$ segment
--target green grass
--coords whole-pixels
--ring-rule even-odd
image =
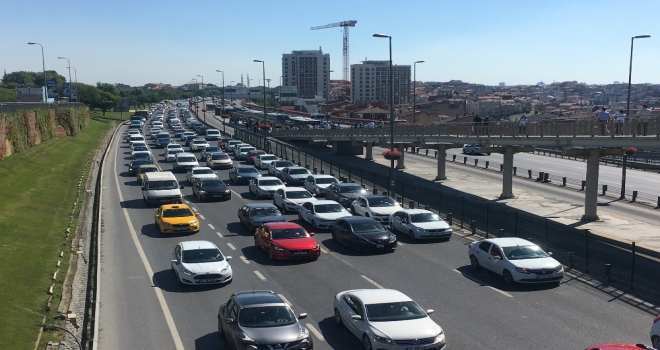
[[[133,113],[131,112],[126,112],[122,113],[118,112],[106,112],[104,116],[101,110],[93,110],[91,113],[93,119],[96,120],[109,122],[113,121],[118,122],[122,122],[128,120]]]
[[[77,195],[80,177],[87,169],[86,163],[91,151],[97,148],[111,127],[112,123],[91,120],[87,128],[74,137],[56,137],[24,151],[7,157],[0,164],[0,243],[0,329],[0,349],[34,349],[39,324],[46,315],[46,322],[53,324],[62,295],[62,286],[68,267],[71,242],[64,237]],[[48,299],[47,290],[54,281],[56,285],[50,311],[45,310]],[[39,348],[45,347],[45,341],[56,339],[60,335],[45,332]],[[56,281],[51,280],[58,260],[62,263]],[[73,238],[77,221],[76,211],[71,230]],[[59,259],[60,250],[64,252],[64,257]],[[80,322],[83,315],[78,315]]]

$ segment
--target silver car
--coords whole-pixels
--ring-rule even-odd
[[[313,350],[313,341],[308,329],[300,324],[299,320],[306,318],[308,314],[302,313],[296,316],[286,302],[272,291],[264,290],[252,290],[233,293],[227,302],[221,305],[218,312],[218,331],[226,340],[231,348],[237,350],[268,349]]]

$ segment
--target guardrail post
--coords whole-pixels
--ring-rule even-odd
[[[395,199],[398,203],[402,203],[403,198],[400,196],[395,196]]]
[[[474,166],[476,167],[478,164],[478,159],[474,159]]]
[[[562,177],[562,186],[565,187],[566,187],[567,179],[566,177]]]
[[[436,149],[434,157],[437,158],[438,154],[438,152]]]
[[[476,234],[476,222],[475,220],[471,220],[470,223],[470,231],[472,235]],[[488,238],[488,234],[486,232],[486,238]]]
[[[503,237],[505,236],[504,231],[504,229],[499,229],[498,232],[498,237],[502,238]]]
[[[581,183],[581,191],[584,191],[585,189],[586,184],[586,180],[582,180]],[[660,204],[660,200],[659,198],[659,202]]]
[[[602,196],[605,196],[606,193],[608,188],[608,185],[602,185]]]
[[[637,197],[638,195],[638,191],[633,191],[632,196],[632,202],[636,202]]]
[[[633,289],[634,289],[634,280],[635,272],[636,248],[636,242],[632,242],[632,258],[631,275],[630,288]]]
[[[544,173],[543,181],[544,183],[548,183],[550,182],[549,177],[549,173]]]
[[[656,208],[660,208],[660,196],[658,196]]]
[[[517,167],[513,167],[513,175],[516,175],[517,173]]]
[[[313,174],[317,174],[318,173],[317,168],[313,168]]]
[[[464,164],[466,164],[467,163],[467,159],[469,158],[465,157],[464,158]]]
[[[572,252],[567,252],[568,258],[568,265],[569,269],[572,269],[573,267],[573,261],[574,253]]]
[[[500,170],[502,173],[503,169],[503,164],[500,164]]]
[[[532,170],[528,170],[528,176],[531,180],[532,176]]]
[[[488,169],[489,167],[489,161],[486,161],[485,168]]]
[[[538,175],[538,179],[537,177],[536,181],[539,182],[543,180],[544,172],[539,172]]]
[[[415,202],[412,200],[410,200],[409,203],[409,207],[410,209],[414,209],[415,207]]]
[[[373,195],[377,195],[378,193],[378,191],[375,187],[372,191]]]
[[[456,161],[456,157],[458,157],[454,154],[453,156],[452,154],[452,161],[455,162]]]
[[[611,282],[611,273],[612,275],[611,268],[611,264],[605,264],[605,274],[607,278],[607,281],[608,283]]]
[[[428,156],[429,151],[427,148],[425,151],[425,155]]]
[[[453,225],[453,215],[452,213],[448,213],[445,218],[446,220],[446,221],[450,227]]]

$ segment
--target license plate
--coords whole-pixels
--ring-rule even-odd
[[[184,231],[189,229],[186,227],[175,227],[175,230],[178,231]]]
[[[216,279],[207,279],[203,280],[200,280],[200,283],[211,283],[216,282]]]
[[[376,247],[379,248],[384,248],[384,244],[377,244]]]
[[[305,252],[294,252],[293,255],[304,255],[307,253]]]
[[[546,279],[554,277],[551,275],[540,275],[542,276],[537,276],[537,279]]]
[[[421,346],[417,347],[406,347],[406,350],[423,350],[428,349],[428,346]]]

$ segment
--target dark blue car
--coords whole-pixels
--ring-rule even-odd
[[[257,227],[268,222],[286,222],[286,218],[282,214],[276,206],[271,203],[253,203],[251,204],[246,204],[238,210],[238,217],[241,224],[246,225],[252,234],[253,234]]]

